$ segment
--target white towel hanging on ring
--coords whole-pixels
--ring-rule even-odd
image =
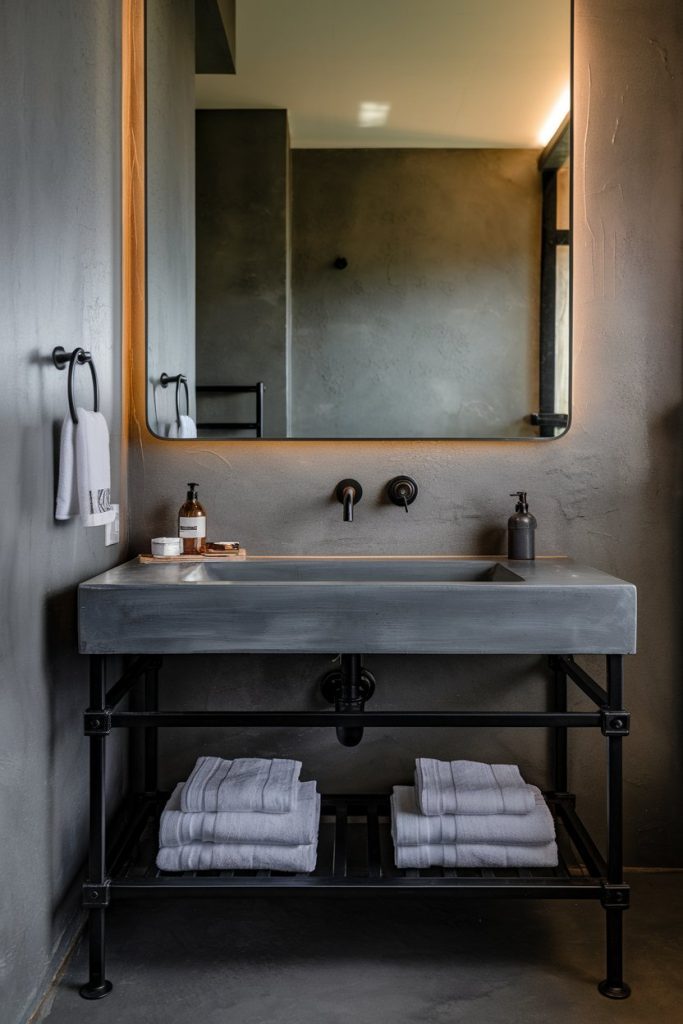
[[[57,520],[66,520],[80,514],[82,524],[87,527],[106,524],[114,521],[116,513],[111,503],[111,482],[109,432],[103,413],[90,411],[78,407],[76,411],[78,423],[74,423],[70,414],[65,417],[61,431],[59,477],[55,514]]]

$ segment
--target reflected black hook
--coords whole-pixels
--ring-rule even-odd
[[[185,393],[187,415],[190,415],[189,391],[186,376],[181,373],[171,376],[164,372],[161,374],[160,381],[162,388],[166,388],[171,383],[176,382],[176,393],[175,398],[177,422],[180,427],[180,386],[183,385]]]
[[[92,380],[94,400],[94,411],[99,412],[99,389],[97,376],[91,353],[79,347],[68,353],[62,346],[58,346],[53,349],[52,356],[53,362],[57,369],[62,370],[69,364],[68,379],[68,401],[70,414],[74,424],[78,424],[74,395],[74,370],[77,363],[81,365],[85,364],[89,366]]]

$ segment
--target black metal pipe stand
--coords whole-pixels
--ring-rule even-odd
[[[144,729],[144,789],[147,794],[156,794],[158,789],[158,728],[155,724]],[[144,684],[144,709],[148,712],[158,712],[158,688],[161,659],[159,658],[145,671]]]
[[[553,785],[556,793],[566,793],[568,789],[568,730],[566,726],[559,726],[554,728],[553,759]],[[550,657],[550,666],[553,676],[554,698],[554,711],[561,713],[567,713],[567,676],[559,659]]]
[[[605,733],[607,738],[608,832],[607,883],[603,900],[606,916],[606,978],[599,983],[598,989],[605,996],[614,999],[624,999],[630,995],[630,987],[623,980],[623,914],[628,905],[628,890],[623,883],[623,786],[622,757],[623,721],[618,717],[623,707],[623,658],[618,655],[607,655],[607,687],[609,704],[608,711],[612,713]]]
[[[81,997],[89,1000],[100,999],[112,990],[112,984],[105,978],[105,915],[108,902],[108,880],[106,874],[106,815],[105,811],[106,751],[106,735],[90,735],[90,767],[89,771],[90,799],[89,812],[90,816],[88,878],[84,888],[84,903],[89,913],[89,981],[79,989]],[[90,660],[90,711],[104,713],[106,702],[106,663],[104,655],[93,655]]]

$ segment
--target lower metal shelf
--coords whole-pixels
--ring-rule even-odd
[[[553,869],[454,869],[438,868],[402,870],[395,868],[390,830],[389,795],[331,795],[322,797],[317,867],[312,874],[249,870],[166,873],[156,868],[158,820],[168,795],[134,797],[124,813],[123,822],[109,855],[110,898],[145,896],[218,895],[242,890],[307,888],[321,891],[358,889],[367,892],[450,890],[465,897],[601,899],[607,871],[604,859],[574,810],[574,795],[546,793],[545,797],[556,821],[560,865]]]

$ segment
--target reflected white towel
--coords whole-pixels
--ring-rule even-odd
[[[320,813],[320,796],[316,791],[316,782],[298,783],[298,796],[296,808],[290,812],[279,814],[265,814],[261,812],[184,812],[180,810],[183,782],[177,785],[161,815],[159,841],[161,847],[175,847],[195,842],[259,844],[299,846],[312,844],[317,841]]]
[[[538,787],[531,787],[535,800],[534,810],[525,815],[515,814],[492,814],[424,816],[418,811],[414,787],[394,786],[391,801],[392,835],[395,846],[448,845],[478,844],[493,845],[533,845],[544,846],[555,839],[555,828],[552,815]]]
[[[115,511],[111,504],[111,484],[109,434],[106,420],[102,414],[78,407],[76,411],[79,423],[74,425],[70,415],[66,416],[62,426],[60,449],[59,479],[55,513],[56,520],[65,520],[80,514],[83,525],[87,527],[100,525],[115,521]]]
[[[316,866],[317,843],[295,846],[259,844],[227,844],[195,842],[172,848],[161,847],[158,852],[156,862],[158,869],[168,871],[207,870],[235,870],[246,869],[312,872]]]
[[[415,770],[416,802],[421,813],[430,816],[445,814],[526,814],[533,810],[535,803],[533,787],[526,785],[516,765],[491,764],[462,760],[448,762],[430,758],[417,758]]]
[[[179,425],[176,420],[169,426],[168,437],[173,438],[188,439],[197,438],[197,428],[194,420],[189,416],[181,414]]]
[[[531,846],[517,845],[469,844],[407,846],[395,848],[395,863],[398,868],[424,868],[435,866],[450,868],[533,868],[556,867],[558,863],[557,845],[554,841],[547,844]]]
[[[285,759],[241,758],[233,760],[205,756],[199,758],[190,776],[181,790],[181,811],[258,811],[272,813],[284,813],[293,810],[297,804],[299,774],[302,762]]]

